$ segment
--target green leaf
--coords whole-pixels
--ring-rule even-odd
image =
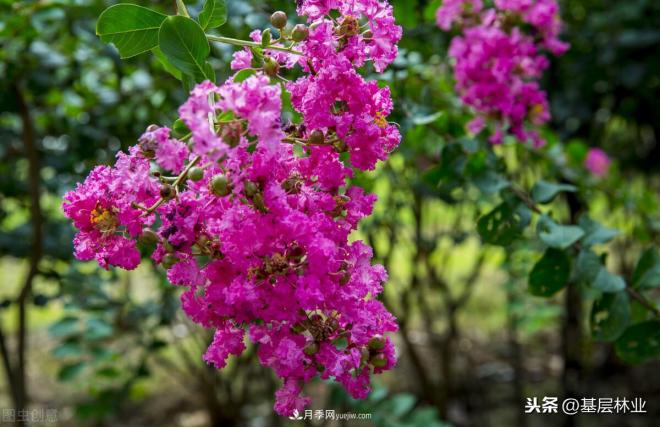
[[[85,338],[92,340],[106,338],[112,335],[113,331],[113,327],[108,323],[104,320],[100,318],[89,318],[86,324],[87,328],[85,332]]]
[[[605,292],[618,292],[624,290],[626,285],[624,280],[621,276],[615,275],[609,272],[606,267],[603,266],[599,271],[593,283],[593,288],[600,291]]]
[[[84,367],[84,362],[77,362],[73,363],[67,364],[61,367],[57,375],[58,380],[64,382],[71,381],[81,372]]]
[[[545,204],[550,202],[561,192],[574,192],[578,189],[575,186],[566,184],[557,184],[548,182],[541,180],[536,183],[532,189],[531,194],[534,201]]]
[[[57,358],[80,357],[82,354],[82,349],[81,345],[77,342],[66,342],[62,344],[57,347],[52,351],[52,355]]]
[[[68,316],[58,321],[49,327],[49,332],[51,336],[56,337],[62,337],[71,335],[80,331],[80,324],[78,319],[74,317]]]
[[[162,65],[165,70],[174,77],[178,80],[182,80],[182,74],[180,70],[179,70],[171,64],[160,48],[160,47],[156,46],[156,47],[152,49],[152,52]]]
[[[132,4],[117,4],[106,9],[99,17],[96,28],[96,33],[105,43],[112,43],[118,48],[121,58],[129,58],[150,50],[158,45],[158,33],[161,25],[167,16],[147,8]]]
[[[501,175],[496,172],[492,170],[486,170],[486,171],[474,177],[473,181],[475,185],[480,191],[486,195],[491,195],[497,193],[502,190],[509,187],[510,184],[508,180]]]
[[[603,268],[603,264],[600,258],[591,250],[582,250],[578,256],[576,266],[576,271],[579,278],[580,279],[585,282],[590,283],[594,282],[600,270]]]
[[[519,212],[511,208],[510,204],[504,202],[497,207],[492,211],[479,219],[477,226],[478,231],[484,242],[495,245],[506,246],[510,244],[520,236],[525,225],[524,220]]]
[[[203,9],[199,15],[199,22],[202,28],[205,30],[219,27],[225,24],[227,20],[227,8],[224,0],[206,0]]]
[[[591,329],[593,338],[597,340],[609,342],[614,341],[620,337],[628,326],[631,320],[631,311],[629,298],[627,294],[623,292],[609,293],[605,294],[593,304],[591,315]]]
[[[582,216],[579,221],[579,226],[585,231],[585,235],[582,239],[583,245],[590,246],[607,243],[619,235],[618,230],[608,228],[586,216]]]
[[[256,70],[249,68],[245,69],[243,69],[234,74],[233,81],[237,83],[243,82],[244,81],[255,74],[256,74]]]
[[[552,248],[548,248],[541,259],[535,265],[530,273],[528,281],[528,288],[530,293],[535,296],[550,297],[565,287],[570,275],[570,260],[568,256],[564,251]]]
[[[547,216],[543,215],[539,220],[538,229],[539,238],[550,247],[561,249],[566,249],[576,242],[582,237],[584,236],[584,232],[580,227],[559,225]]]
[[[654,247],[652,247],[645,251],[640,258],[636,266],[632,276],[632,283],[634,288],[654,288],[660,286],[660,255]]]
[[[201,81],[207,78],[206,59],[209,55],[210,49],[205,33],[202,29],[196,22],[189,18],[181,16],[171,16],[164,20],[160,28],[159,35],[159,47],[172,65],[186,74],[192,77],[197,81]]]
[[[635,364],[644,362],[654,358],[660,357],[660,321],[654,320],[633,325],[627,329],[621,337],[617,341],[615,346],[617,354],[621,359],[627,363]]]

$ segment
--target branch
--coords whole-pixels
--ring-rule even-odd
[[[22,136],[25,153],[28,160],[28,187],[30,199],[30,211],[32,227],[32,249],[29,262],[29,269],[17,301],[19,308],[18,348],[18,360],[17,375],[18,396],[17,410],[23,409],[27,403],[26,377],[27,319],[27,307],[28,299],[31,294],[34,280],[38,273],[38,265],[43,255],[43,219],[40,202],[40,162],[39,153],[35,142],[34,127],[28,104],[17,81],[12,87],[17,101],[22,122]]]

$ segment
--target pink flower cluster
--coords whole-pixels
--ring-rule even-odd
[[[609,170],[611,164],[611,160],[607,154],[602,149],[596,148],[590,148],[585,159],[584,164],[585,168],[593,174],[599,177],[605,176]]]
[[[285,85],[274,84],[263,70],[243,80],[232,78],[219,87],[207,81],[197,86],[179,110],[180,119],[191,132],[185,139],[175,139],[168,128],[151,125],[128,154],[119,153],[115,167],[99,166],[76,189],[64,196],[63,210],[79,230],[74,242],[76,257],[85,260],[96,258],[102,267],[136,268],[140,260],[137,242],[153,248],[152,259],[166,268],[169,282],[186,288],[182,296],[182,308],[194,322],[215,330],[215,336],[203,359],[221,369],[230,355],[240,355],[246,347],[246,335],[258,348],[258,358],[284,381],[276,396],[275,410],[284,416],[303,409],[310,399],[302,395],[303,384],[318,376],[340,382],[354,398],[365,398],[370,389],[370,374],[391,369],[397,363],[393,343],[385,334],[398,330],[395,319],[377,298],[388,275],[383,267],[372,263],[372,249],[362,242],[348,240],[362,218],[370,214],[376,197],[346,183],[353,170],[339,159],[342,153],[349,152],[351,165],[370,170],[400,142],[398,128],[385,120],[392,108],[389,91],[362,77],[356,70],[370,60],[379,72],[394,59],[401,29],[394,24],[391,7],[383,1],[309,1],[300,1],[298,11],[312,22],[307,39],[297,46],[303,54],[293,62],[294,53],[273,51],[272,58],[283,68],[299,63],[306,75]],[[282,124],[282,87],[291,91],[293,104],[303,118],[299,123]],[[236,52],[232,66],[239,70],[252,62],[252,51]],[[253,39],[260,39],[262,33],[253,33]]]
[[[558,39],[561,28],[558,6],[555,0],[495,0],[493,8],[484,9],[481,0],[444,0],[436,15],[438,26],[447,32],[455,26],[461,33],[452,39],[449,54],[455,60],[454,71],[458,91],[463,102],[475,110],[478,116],[467,125],[472,133],[478,133],[491,121],[495,128],[489,140],[494,143],[501,143],[505,135],[512,135],[522,142],[530,141],[537,147],[545,143],[535,128],[547,122],[550,116],[546,94],[540,87],[538,81],[550,62],[543,52],[547,50],[554,55],[562,55],[569,46]]]

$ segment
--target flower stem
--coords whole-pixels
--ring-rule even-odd
[[[237,46],[252,47],[262,47],[260,43],[255,42],[251,41],[243,40],[220,36],[212,35],[207,35],[207,39],[211,41],[219,42],[233,45]],[[273,50],[280,51],[296,55],[302,55],[303,53],[292,49],[291,47],[273,46],[269,46],[264,48],[266,50]]]

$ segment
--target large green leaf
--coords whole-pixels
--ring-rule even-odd
[[[535,265],[529,275],[528,284],[529,291],[532,295],[546,297],[552,296],[566,285],[570,275],[570,261],[568,256],[564,251],[552,248],[548,248],[541,259]]]
[[[618,292],[624,290],[626,285],[624,280],[621,276],[615,275],[608,271],[606,267],[602,267],[597,274],[593,283],[593,288],[600,291],[605,292]]]
[[[147,8],[132,4],[117,4],[106,9],[100,16],[97,23],[96,32],[103,42],[115,44],[122,58],[128,58],[150,50],[158,45],[158,34],[160,26],[167,16]]]
[[[513,209],[509,203],[504,202],[478,220],[477,227],[478,231],[484,242],[495,245],[506,246],[510,244],[515,240],[520,237],[523,230],[526,225],[526,219],[518,209]]]
[[[159,47],[169,62],[184,73],[195,78],[195,80],[200,81],[212,76],[207,76],[206,59],[211,51],[205,34],[201,27],[193,20],[189,18],[181,16],[171,16],[164,20],[160,28],[159,35]]]
[[[632,280],[633,287],[638,288],[652,288],[660,286],[660,255],[655,248],[652,247],[643,253],[638,262],[633,273]]]
[[[552,183],[542,180],[541,180],[536,183],[532,189],[531,194],[532,198],[538,203],[548,203],[552,201],[560,192],[574,192],[578,189],[574,186],[566,184],[560,184]]]
[[[544,215],[539,219],[538,230],[539,238],[550,247],[561,249],[566,249],[584,236],[584,232],[580,227],[560,225],[556,223],[551,219]]]
[[[227,8],[224,0],[206,0],[203,9],[199,15],[199,22],[202,28],[205,29],[217,28],[225,24],[227,20]]]
[[[660,356],[660,321],[654,320],[633,325],[627,329],[621,337],[616,341],[616,351],[618,356],[627,363],[641,363]]]
[[[583,249],[579,253],[576,264],[576,270],[578,278],[583,281],[590,284],[595,280],[598,274],[603,267],[602,259],[592,251]]]
[[[582,216],[579,221],[579,226],[585,231],[585,235],[582,239],[583,245],[590,246],[607,243],[619,235],[618,230],[605,227],[601,224],[593,220],[587,216]]]
[[[605,294],[593,304],[591,315],[591,329],[593,338],[602,341],[613,341],[619,338],[628,326],[631,319],[631,311],[629,297],[624,291]]]

